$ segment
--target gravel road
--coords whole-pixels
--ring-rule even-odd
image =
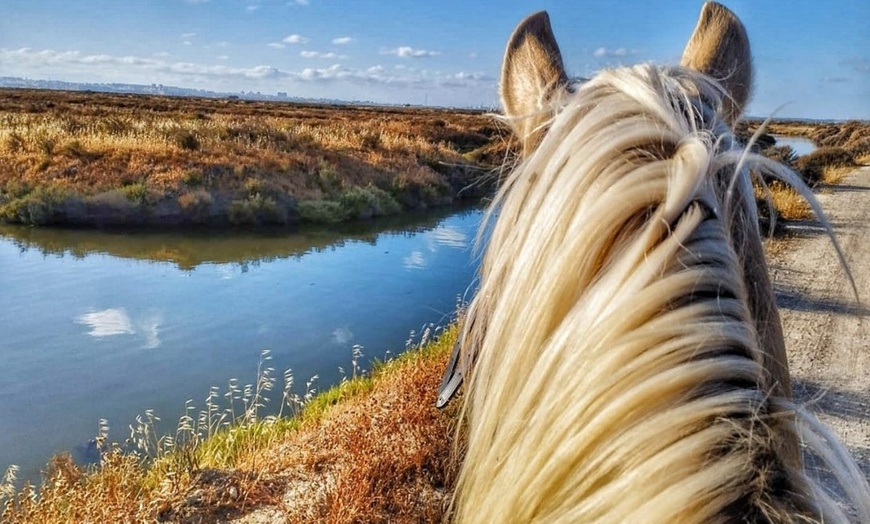
[[[848,447],[866,476],[870,478],[870,189],[870,165],[856,170],[840,184],[821,191],[818,197],[833,226],[844,251],[858,290],[858,301],[837,257],[830,239],[819,225],[793,227],[795,236],[786,240],[769,260],[772,277],[782,318],[790,366],[798,401],[806,405],[831,427]]]

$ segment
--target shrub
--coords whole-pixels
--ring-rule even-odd
[[[363,135],[361,139],[361,148],[368,150],[375,150],[379,148],[381,144],[381,134],[379,133],[370,132]]]
[[[134,184],[128,185],[121,188],[121,192],[129,201],[140,205],[147,203],[149,195],[149,191],[147,187],[144,183],[136,183]]]
[[[850,152],[840,147],[821,147],[808,154],[801,157],[797,160],[795,165],[801,177],[808,185],[812,186],[818,184],[822,179],[824,174],[825,168],[834,167],[850,167],[855,165],[855,160]]]
[[[230,224],[238,226],[243,225],[279,225],[287,223],[287,211],[283,208],[271,197],[264,197],[258,194],[243,200],[234,200],[228,207],[227,213]]]
[[[6,138],[4,142],[4,147],[8,152],[13,153],[23,152],[26,148],[25,140],[19,133],[15,132],[11,132]]]
[[[851,142],[848,146],[849,152],[857,159],[861,159],[870,156],[870,136],[865,136]]]
[[[342,192],[339,202],[347,217],[352,218],[370,218],[375,215],[376,199],[373,193],[364,188],[356,187],[352,187]]]
[[[734,133],[740,143],[747,144],[757,129],[750,127],[749,123],[745,121],[741,121],[736,124]],[[764,150],[775,145],[776,141],[774,137],[764,131],[757,139],[753,146],[753,150],[757,152]]]
[[[299,202],[298,207],[300,218],[305,222],[325,224],[333,224],[344,220],[346,217],[344,210],[338,202],[327,200],[306,200]]]
[[[200,142],[196,135],[191,132],[187,131],[179,134],[176,139],[176,142],[182,149],[194,151],[200,149]]]
[[[397,214],[402,211],[402,206],[390,193],[376,186],[370,186],[366,189],[374,196],[375,212],[375,216],[384,216]]]
[[[185,172],[182,178],[182,182],[189,187],[194,186],[200,186],[203,182],[203,174],[201,171],[192,169]]]
[[[338,172],[334,164],[323,160],[320,164],[318,171],[318,183],[323,193],[329,195],[335,195],[342,187],[342,183],[341,176]]]
[[[254,178],[248,178],[244,183],[244,188],[250,197],[254,197],[259,194],[263,192],[263,186],[262,182],[258,179]]]
[[[20,198],[28,194],[33,188],[25,182],[15,179],[14,179],[7,182],[5,186],[0,190],[0,194],[4,195],[9,200]]]
[[[99,121],[98,126],[99,131],[110,135],[117,136],[128,134],[134,131],[134,127],[129,119],[119,116],[109,116]]]
[[[211,208],[214,200],[210,193],[202,189],[199,189],[194,191],[181,194],[178,198],[179,205],[183,212],[192,222],[200,224],[208,221]]]
[[[365,219],[380,216],[392,215],[401,212],[402,207],[396,199],[387,192],[375,186],[353,187],[345,190],[339,198],[339,202],[345,214],[345,218],[360,218]]]
[[[789,167],[793,169],[798,156],[791,146],[786,145],[784,146],[772,146],[762,151],[763,156]]]
[[[53,224],[58,218],[58,211],[68,197],[68,192],[63,188],[55,186],[39,187],[19,198],[13,199],[0,207],[0,219],[11,222],[35,225]]]
[[[87,151],[79,140],[72,140],[63,146],[62,152],[68,156],[80,158],[87,156]]]

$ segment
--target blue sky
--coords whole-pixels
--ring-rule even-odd
[[[569,74],[589,77],[601,68],[644,61],[675,64],[695,24],[702,1],[568,0],[511,1],[479,0],[381,0],[0,0],[0,76],[91,82],[152,83],[230,92],[247,91],[382,102],[461,106],[497,106],[497,81],[504,45],[513,28],[526,15],[540,9],[549,10]],[[756,90],[748,111],[752,116],[768,116],[785,103],[776,115],[788,117],[870,119],[870,2],[862,0],[734,0],[725,2],[746,24],[755,56]]]

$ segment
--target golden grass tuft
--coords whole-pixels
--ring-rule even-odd
[[[787,220],[791,221],[804,220],[812,217],[812,209],[806,201],[804,197],[791,188],[779,182],[773,182],[768,185],[769,195],[762,187],[756,187],[756,196],[759,206],[765,206],[769,197],[776,214],[778,220]]]
[[[839,166],[827,166],[823,169],[821,181],[826,184],[840,184],[844,178],[855,171],[855,167]]]

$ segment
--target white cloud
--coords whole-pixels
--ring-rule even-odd
[[[409,46],[401,46],[397,48],[381,51],[381,54],[390,55],[395,55],[401,58],[420,58],[437,56],[441,54],[440,52],[413,48]]]
[[[293,0],[293,1],[288,4],[288,5],[292,5],[307,6],[310,4],[310,0]]]
[[[387,69],[379,65],[360,69],[347,67],[337,63],[328,67],[293,70],[282,69],[271,65],[258,65],[247,67],[232,67],[223,62],[211,64],[177,62],[157,57],[116,56],[105,54],[86,55],[78,51],[35,50],[28,48],[13,50],[0,48],[0,70],[16,76],[47,77],[106,82],[155,83],[190,87],[194,84],[207,85],[211,90],[264,89],[286,91],[288,83],[311,84],[327,84],[342,83],[360,86],[389,86],[393,88],[436,89],[445,87],[465,89],[472,88],[487,92],[495,92],[495,80],[486,74],[475,72],[463,72],[439,74],[408,67]]]
[[[271,43],[267,44],[270,47],[277,49],[283,49],[287,46],[285,44],[276,42]]]
[[[246,12],[251,13],[257,11],[262,6],[258,5],[248,5],[246,8]]]
[[[337,45],[345,45],[353,42],[354,40],[353,38],[346,36],[342,37],[338,37],[332,40],[332,44]]]
[[[339,55],[333,52],[322,52],[306,50],[300,52],[300,56],[304,58],[312,58],[335,59],[343,59],[348,58],[344,55]]]
[[[216,58],[219,60],[228,60],[229,58],[229,56],[227,55],[218,55]]]
[[[308,39],[298,34],[291,34],[283,39],[282,42],[288,44],[303,44],[308,42]]]
[[[185,76],[210,77],[238,77],[255,79],[272,78],[291,75],[271,66],[262,65],[246,68],[232,68],[222,65],[205,65],[186,62],[168,62],[163,60],[130,56],[92,55],[84,55],[77,51],[58,52],[51,50],[35,51],[29,48],[14,50],[0,48],[0,64],[23,66],[34,68],[56,67],[60,66],[70,70],[80,71],[86,69],[102,68],[107,71],[118,71],[120,66],[125,67],[124,73],[130,73],[139,70],[155,73],[169,73]]]
[[[637,50],[630,50],[626,48],[622,47],[614,49],[609,49],[605,47],[599,47],[593,52],[593,56],[600,58],[605,57],[625,57],[635,55],[640,52]]]
[[[183,33],[179,36],[183,39],[189,39],[197,36],[197,33],[193,32],[185,32],[187,33]]]

